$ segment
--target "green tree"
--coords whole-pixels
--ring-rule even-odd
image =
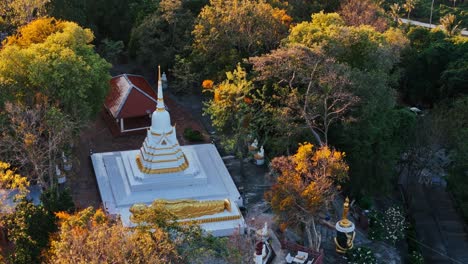
[[[204,113],[209,115],[213,123],[213,125],[221,136],[222,144],[228,151],[232,151],[242,159],[247,149],[247,144],[246,140],[250,132],[250,123],[254,113],[254,108],[252,105],[252,99],[250,94],[254,87],[252,81],[248,80],[246,71],[238,64],[236,69],[232,72],[227,72],[225,81],[214,87],[213,91],[214,98],[207,102],[205,105]]]
[[[175,54],[188,53],[184,50],[191,45],[191,32],[195,18],[195,15],[186,7],[187,1],[177,0],[163,0],[159,3],[157,11],[144,18],[140,24],[133,28],[129,45],[130,54],[138,59],[143,65],[154,65],[159,64],[164,68],[172,68],[175,62]]]
[[[24,198],[16,204],[14,212],[3,216],[1,219],[2,225],[8,230],[9,238],[14,243],[14,248],[13,250],[7,259],[13,263],[21,264],[40,263],[42,259],[41,255],[41,251],[47,248],[49,241],[49,235],[54,232],[57,228],[54,221],[54,216],[52,215],[40,205],[36,206],[30,201]]]
[[[312,48],[317,46],[321,47],[326,55],[350,67],[351,71],[349,78],[351,83],[350,92],[361,99],[352,112],[352,122],[339,123],[337,129],[332,129],[329,142],[337,146],[348,154],[347,159],[350,165],[351,190],[356,194],[369,192],[371,193],[388,190],[391,185],[394,175],[394,166],[402,148],[402,143],[398,135],[407,123],[406,114],[395,108],[395,93],[391,86],[395,85],[398,75],[394,74],[394,68],[400,57],[400,53],[407,45],[408,41],[399,30],[391,29],[381,33],[368,26],[353,27],[345,25],[343,19],[336,13],[328,14],[321,13],[312,15],[312,22],[303,22],[292,28],[287,42],[302,44]]]
[[[108,71],[111,66],[95,52],[92,45],[93,35],[89,29],[84,29],[72,22],[58,21],[52,18],[45,18],[36,20],[18,31],[17,35],[8,38],[5,45],[0,52],[0,91],[2,103],[6,100],[15,100],[29,105],[33,104],[32,100],[37,92],[46,96],[52,101],[58,101],[61,109],[79,123],[86,121],[94,116],[101,108],[109,86],[108,82],[110,77]],[[46,34],[42,33],[44,28],[48,30]]]

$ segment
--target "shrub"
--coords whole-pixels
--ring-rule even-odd
[[[203,141],[203,136],[200,131],[191,129],[190,127],[185,129],[183,134],[185,139],[186,139],[192,142],[199,142]]]
[[[405,232],[407,228],[407,225],[405,217],[402,211],[399,207],[394,206],[387,209],[383,214],[377,211],[373,211],[369,214],[370,226],[369,234],[369,238],[373,240],[381,240],[389,242],[394,245],[397,241],[405,237]]]
[[[412,251],[412,252],[409,257],[409,263],[412,264],[424,264],[424,260],[422,254],[416,251]]]
[[[358,248],[354,248],[351,250],[347,251],[346,255],[349,264],[376,264],[377,262],[375,257],[373,253],[370,248],[364,247],[356,247]]]

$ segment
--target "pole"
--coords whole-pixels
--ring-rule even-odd
[[[434,0],[432,0],[431,8],[430,17],[430,22],[429,20],[431,27],[432,25],[432,20],[433,10]]]

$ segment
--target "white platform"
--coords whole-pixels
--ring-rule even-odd
[[[245,223],[238,206],[242,206],[242,200],[240,195],[215,146],[211,144],[201,144],[181,147],[189,162],[189,167],[184,172],[155,175],[142,179],[141,174],[136,165],[135,156],[139,150],[118,152],[96,153],[91,156],[101,196],[104,206],[109,213],[120,215],[124,225],[131,226],[129,208],[136,203],[142,203],[149,204],[156,199],[166,199],[170,200],[178,199],[215,200],[230,199],[232,206],[232,211],[196,218],[197,219],[231,216],[240,216],[240,219],[200,224],[202,228],[216,236],[227,236],[239,229],[244,229]]]

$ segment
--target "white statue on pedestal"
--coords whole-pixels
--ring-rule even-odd
[[[261,146],[260,151],[255,154],[254,157],[256,164],[257,165],[263,165],[264,163],[264,151],[263,146]]]
[[[251,145],[249,147],[249,151],[256,151],[258,148],[258,141],[256,138]]]

